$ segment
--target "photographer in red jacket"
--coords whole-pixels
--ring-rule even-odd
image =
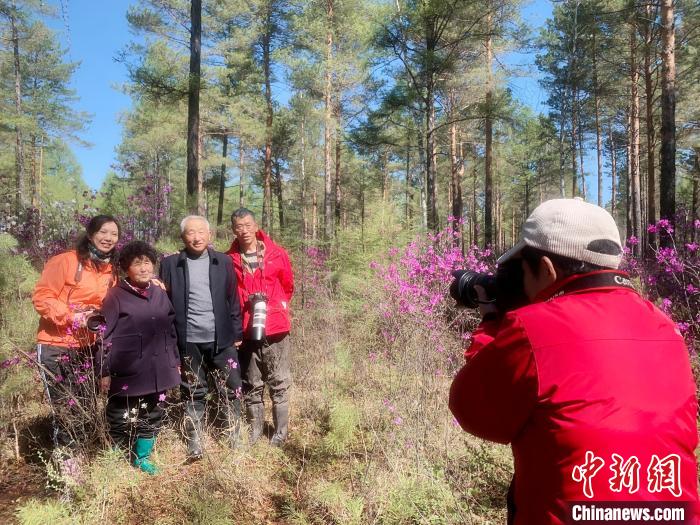
[[[639,296],[624,273],[617,271],[622,251],[617,225],[606,210],[578,199],[554,199],[539,205],[523,225],[521,240],[500,258],[496,279],[459,274],[456,292],[468,301],[476,293],[483,318],[466,353],[467,363],[455,378],[450,391],[450,409],[464,430],[484,439],[511,445],[516,469],[509,497],[509,523],[533,525],[560,524],[619,516],[639,523],[675,512],[683,513],[683,521],[663,521],[667,523],[698,523],[697,465],[694,452],[698,442],[696,393],[686,346],[674,323],[648,301]],[[503,308],[502,295],[518,296],[514,290],[505,290],[501,269],[510,268],[510,283],[518,270],[526,300],[518,308]]]
[[[291,328],[290,315],[290,303],[294,288],[292,268],[286,251],[274,242],[259,228],[251,211],[245,208],[240,208],[232,213],[232,229],[236,237],[228,253],[232,259],[238,282],[238,291],[243,319],[244,340],[239,353],[243,377],[243,385],[247,414],[251,429],[250,441],[254,443],[261,437],[264,423],[263,391],[266,383],[270,393],[275,431],[271,439],[271,445],[280,446],[287,440],[289,416],[289,390],[291,386],[290,357],[291,347],[289,333]]]

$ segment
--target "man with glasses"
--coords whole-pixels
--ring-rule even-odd
[[[232,447],[237,446],[239,438],[242,389],[237,348],[242,342],[242,330],[236,278],[230,259],[226,254],[215,251],[210,246],[211,235],[210,226],[206,218],[192,215],[185,218],[181,223],[181,235],[185,248],[179,253],[167,257],[161,262],[160,274],[175,310],[175,323],[181,360],[182,374],[181,392],[185,406],[184,428],[189,460],[196,460],[202,458],[202,446],[201,439],[203,420],[205,415],[209,376],[213,379],[223,405],[227,436]]]
[[[232,259],[238,282],[238,291],[242,314],[244,334],[240,352],[247,415],[251,428],[250,440],[253,444],[262,436],[264,421],[263,391],[266,383],[272,402],[272,411],[275,430],[271,440],[272,445],[281,447],[287,439],[289,415],[289,389],[291,385],[289,335],[291,327],[289,307],[294,287],[292,268],[286,251],[274,242],[259,228],[251,211],[241,207],[232,214],[232,227],[235,239],[228,253]]]

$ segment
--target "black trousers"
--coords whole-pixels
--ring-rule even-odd
[[[229,405],[235,405],[236,409],[240,412],[240,399],[242,395],[242,385],[238,352],[235,346],[230,346],[218,350],[214,342],[208,343],[186,343],[184,351],[180,352],[182,377],[181,388],[181,396],[185,404],[185,411],[199,424],[205,413],[207,397],[209,390],[209,379],[211,378],[221,400],[227,401]]]
[[[96,436],[100,420],[96,415],[100,413],[97,396],[97,383],[93,368],[94,362],[94,351],[92,347],[76,349],[44,344],[37,344],[37,359],[46,397],[52,410],[53,442],[54,446],[72,449]]]
[[[272,335],[263,342],[244,341],[241,347],[240,355],[243,377],[243,384],[246,406],[263,404],[263,394],[266,383],[273,406],[288,404],[292,384],[291,369],[291,346],[289,334]]]
[[[164,410],[158,397],[164,393],[160,392],[138,396],[113,396],[108,399],[106,410],[106,415],[109,426],[109,433],[114,443],[123,448],[130,448],[136,438],[151,438],[156,436],[161,429],[164,416]]]

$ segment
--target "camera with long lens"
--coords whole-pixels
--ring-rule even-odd
[[[500,312],[510,311],[525,305],[529,302],[524,292],[521,260],[514,259],[498,266],[495,275],[465,270],[458,270],[453,272],[454,279],[450,287],[450,295],[459,305],[469,308],[477,308],[481,302],[478,296],[475,286],[480,286],[485,290],[486,302],[495,304]]]
[[[263,293],[256,293],[249,295],[252,312],[252,320],[249,337],[253,341],[263,341],[265,338],[265,331],[267,312],[267,296]]]
[[[85,323],[87,329],[91,332],[95,333],[99,332],[104,325],[106,325],[106,319],[103,313],[99,310],[95,310],[87,317]]]

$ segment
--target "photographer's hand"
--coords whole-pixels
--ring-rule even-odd
[[[489,314],[498,314],[498,309],[495,303],[491,302],[488,297],[484,288],[480,285],[474,285],[474,290],[476,291],[479,301],[479,308],[482,318]]]

